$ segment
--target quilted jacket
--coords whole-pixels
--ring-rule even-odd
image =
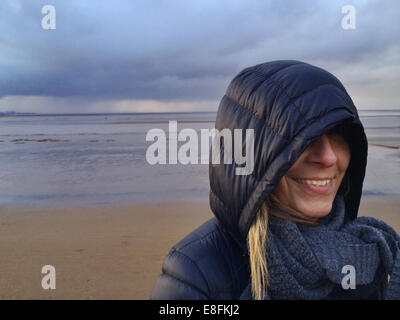
[[[347,217],[352,220],[357,216],[365,173],[367,158],[367,140],[356,109],[350,97],[339,80],[330,73],[318,67],[299,61],[281,60],[256,65],[242,70],[231,82],[219,105],[215,126],[220,131],[224,129],[254,129],[254,171],[248,175],[235,175],[235,169],[239,166],[234,162],[230,164],[209,164],[210,192],[209,196],[210,206],[215,216],[192,232],[173,247],[165,259],[162,268],[162,272],[156,282],[150,299],[232,299],[249,298],[244,292],[250,280],[248,249],[246,240],[249,228],[256,213],[268,195],[310,143],[341,122],[347,122],[350,134],[349,139],[351,158],[347,173],[350,178],[350,190],[345,199]]]

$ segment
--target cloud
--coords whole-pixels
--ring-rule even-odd
[[[364,106],[371,106],[377,99],[396,108],[397,89],[390,89],[400,85],[399,66],[399,49],[400,25],[392,22],[400,19],[399,1],[310,1],[306,3],[292,0],[286,1],[170,1],[164,0],[130,1],[126,0],[86,2],[75,0],[51,0],[57,11],[57,30],[45,30],[41,29],[41,8],[49,1],[6,1],[0,2],[0,108],[4,108],[12,100],[14,104],[11,108],[21,108],[28,101],[22,97],[37,97],[43,104],[41,110],[50,109],[50,102],[64,110],[69,101],[85,101],[83,110],[106,109],[104,102],[130,101],[131,111],[140,107],[134,101],[157,101],[161,110],[175,103],[201,107],[200,101],[218,101],[235,74],[245,67],[270,60],[283,59],[297,59],[317,64],[337,75]],[[356,6],[356,30],[345,30],[341,28],[342,5]],[[386,82],[388,86],[383,96],[379,90]],[[365,90],[376,93],[374,100]]]

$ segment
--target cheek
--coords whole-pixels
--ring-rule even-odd
[[[284,177],[286,178],[289,177],[295,177],[300,172],[304,171],[305,165],[306,167],[306,162],[305,158],[307,154],[307,150],[300,155],[300,156],[290,168],[286,173]]]
[[[286,202],[291,196],[292,191],[293,193],[293,187],[294,181],[289,178],[290,177],[295,177],[299,175],[299,172],[302,172],[302,166],[304,154],[300,156],[300,157],[292,166],[281,179],[275,188],[275,193],[277,196],[278,194],[282,201],[284,198]]]
[[[286,201],[288,197],[288,188],[287,177],[285,174],[285,176],[281,178],[281,179],[274,189],[273,192],[281,201]]]

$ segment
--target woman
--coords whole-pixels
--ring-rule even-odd
[[[164,262],[162,272],[153,289],[151,299],[400,299],[400,237],[392,228],[381,221],[368,217],[357,218],[367,160],[367,140],[355,106],[341,83],[331,74],[317,67],[298,61],[275,61],[244,69],[232,80],[220,104],[216,121],[216,129],[254,129],[254,171],[248,175],[235,175],[236,164],[210,164],[210,206],[215,216],[187,236],[172,248]]]

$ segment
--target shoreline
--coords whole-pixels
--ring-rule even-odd
[[[207,199],[169,202],[161,201],[150,203],[100,205],[87,205],[64,207],[30,208],[12,207],[0,209],[0,248],[2,255],[0,262],[0,299],[148,299],[152,288],[161,270],[162,263],[171,247],[194,229],[213,216]],[[400,196],[371,196],[362,197],[359,216],[368,215],[383,220],[400,233]],[[45,265],[53,265],[56,270],[56,290],[44,290],[41,286],[42,275],[41,268]]]

